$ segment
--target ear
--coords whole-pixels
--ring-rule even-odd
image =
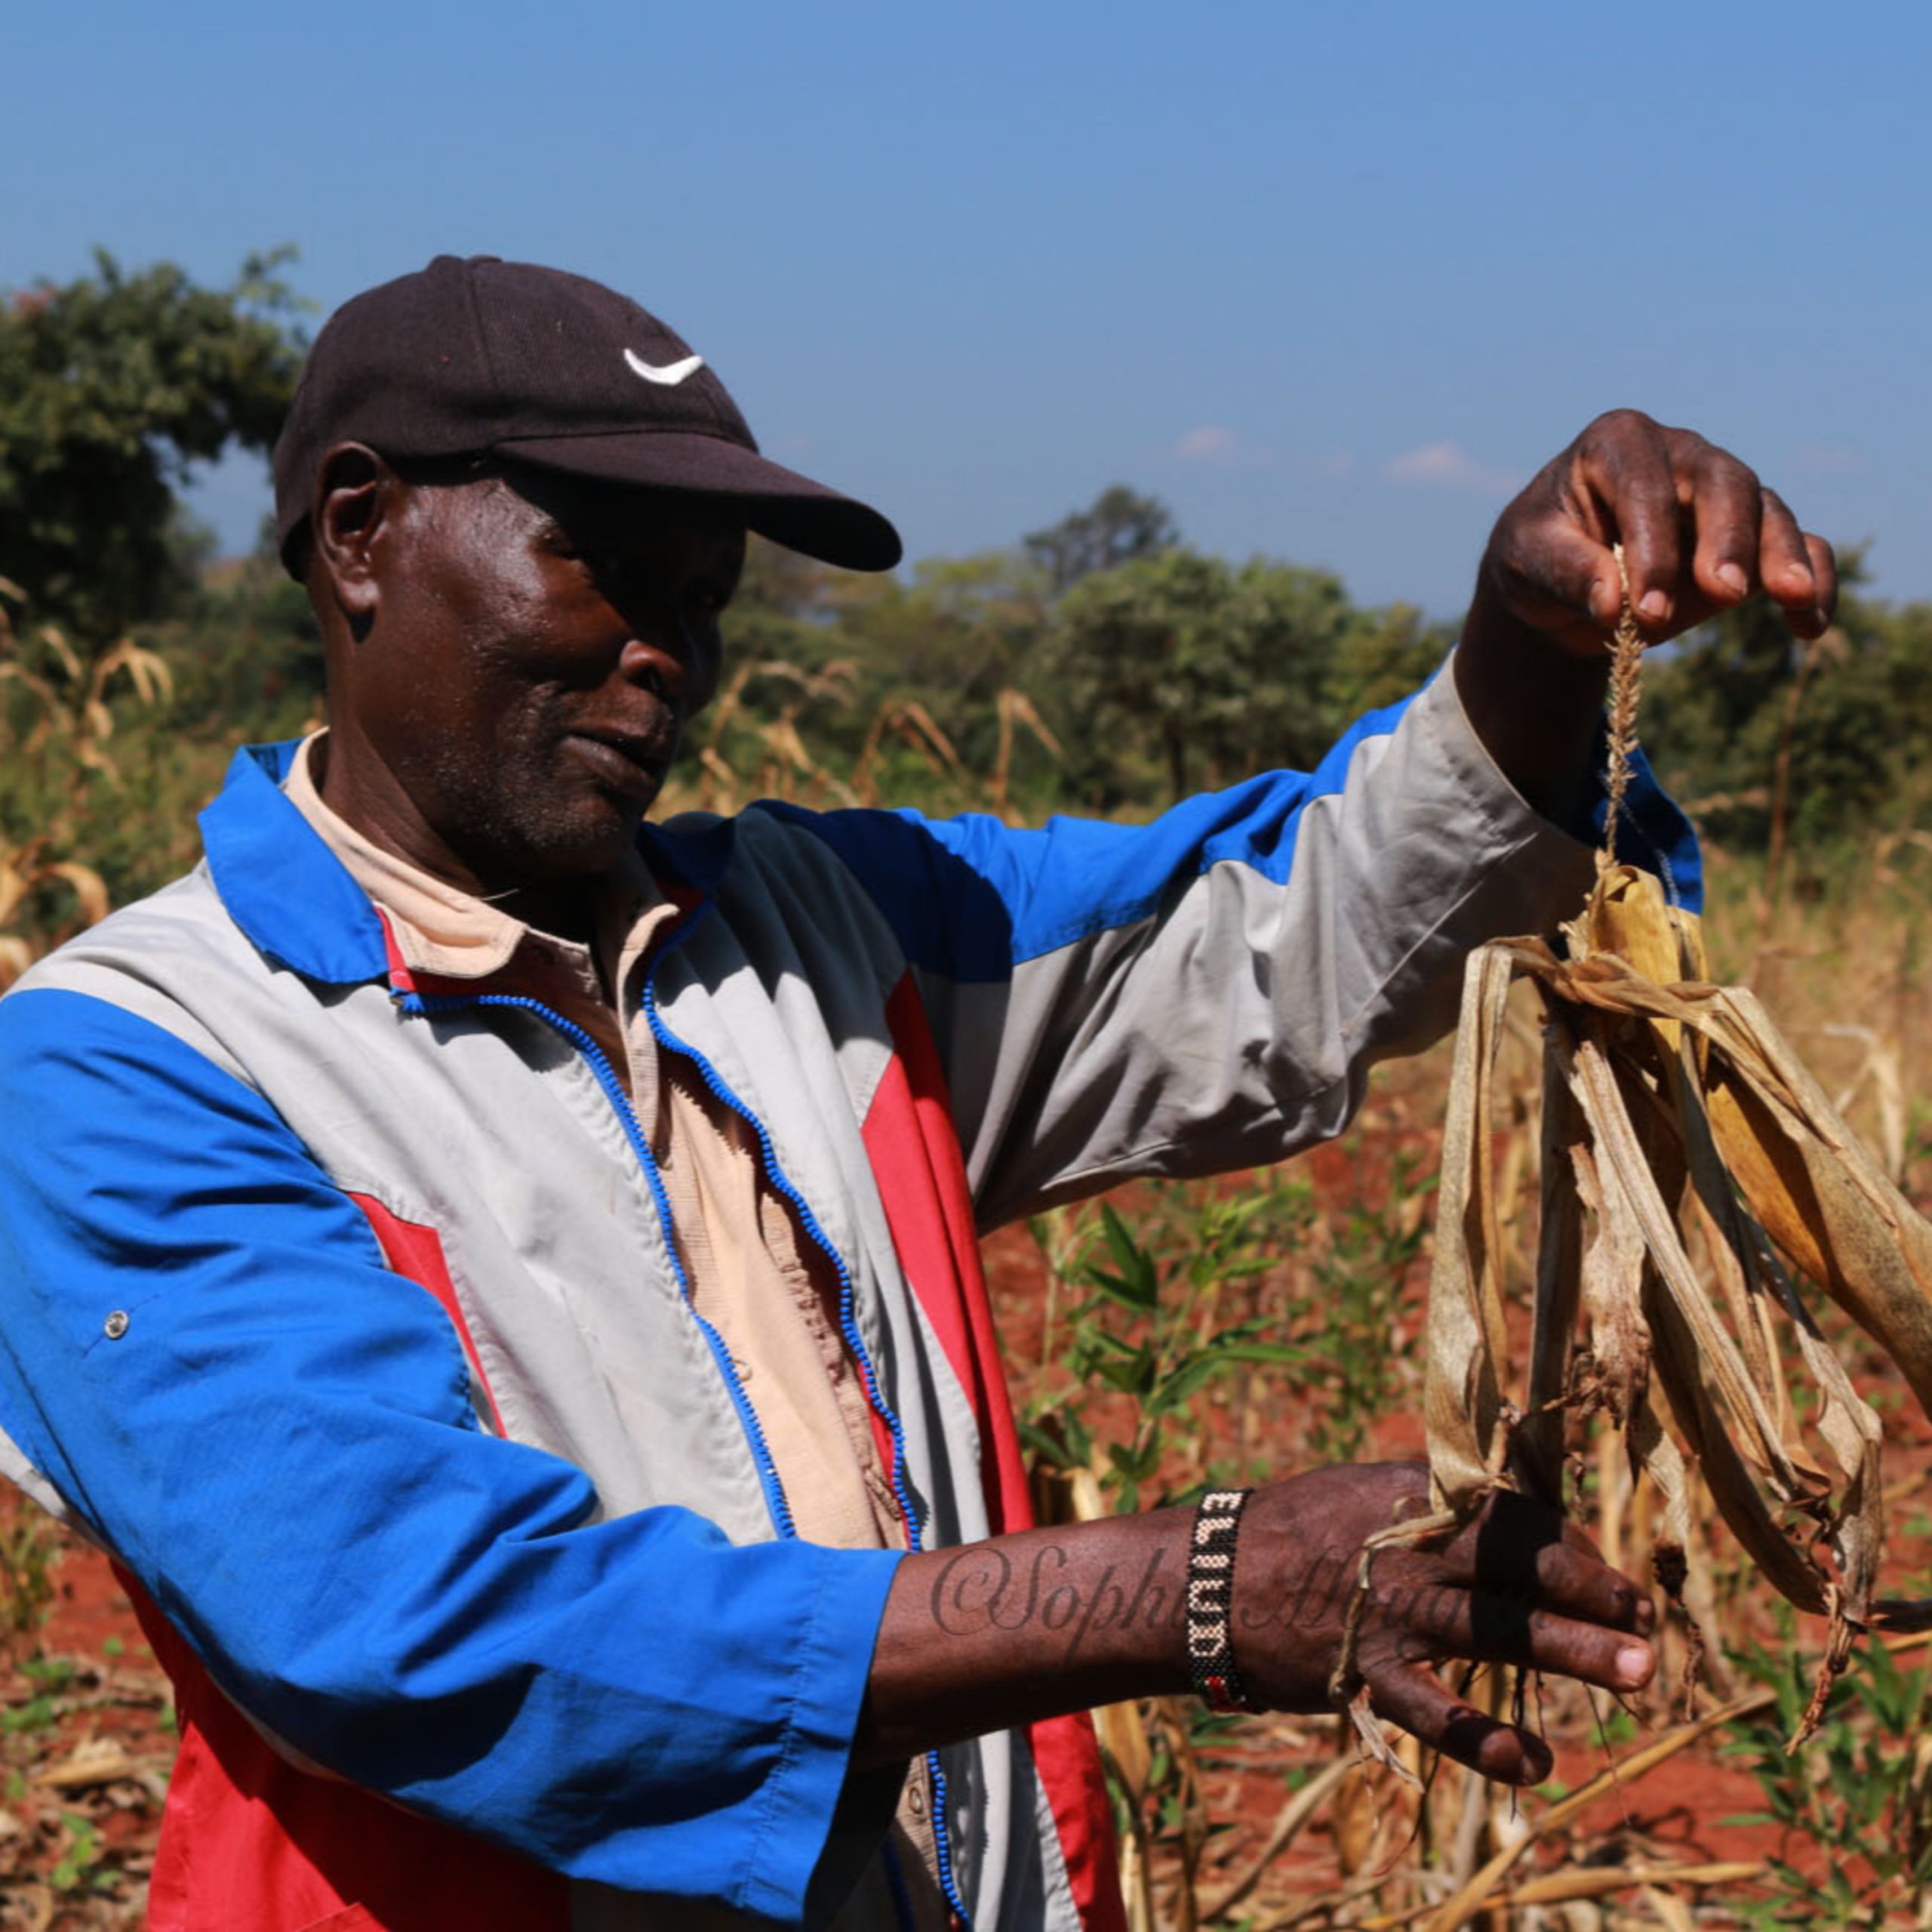
[[[397,515],[403,483],[383,457],[364,445],[346,441],[331,448],[318,466],[311,519],[315,561],[328,573],[334,602],[343,611],[355,636],[364,635],[374,617],[379,595],[378,561],[383,540]]]

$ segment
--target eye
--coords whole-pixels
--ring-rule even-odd
[[[731,602],[735,586],[706,578],[694,583],[685,590],[686,605],[713,620],[721,615]]]
[[[560,560],[575,564],[592,577],[601,579],[608,577],[618,565],[616,552],[575,537],[561,524],[551,523],[543,534],[543,548]]]

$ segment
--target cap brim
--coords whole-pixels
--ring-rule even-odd
[[[730,441],[700,433],[667,431],[499,440],[493,447],[503,457],[571,474],[635,486],[678,491],[741,506],[746,526],[771,541],[841,568],[866,571],[888,571],[900,563],[903,548],[894,526],[879,512]]]

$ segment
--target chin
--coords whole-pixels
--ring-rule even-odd
[[[614,870],[635,845],[646,808],[642,803],[626,799],[619,805],[607,804],[595,812],[576,811],[537,826],[517,828],[500,841],[491,872],[521,889],[540,888],[573,881],[590,881]]]

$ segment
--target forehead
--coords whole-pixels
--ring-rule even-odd
[[[608,547],[619,546],[630,550],[701,551],[707,558],[741,557],[746,536],[743,517],[731,506],[691,495],[631,487],[523,464],[505,463],[497,481],[500,489],[526,518]]]

